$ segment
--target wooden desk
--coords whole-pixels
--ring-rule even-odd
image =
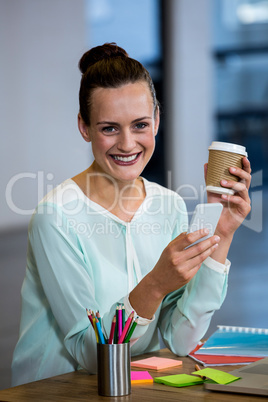
[[[96,401],[138,401],[136,402],[178,401],[182,402],[187,401],[193,402],[206,401],[216,402],[229,401],[240,401],[247,402],[262,401],[261,397],[248,395],[214,392],[203,389],[203,385],[198,385],[187,387],[177,388],[155,383],[151,384],[140,384],[132,385],[132,393],[124,397],[104,397],[98,395],[97,382],[97,375],[89,375],[86,371],[82,370],[30,383],[0,391],[0,401],[8,401],[21,402],[28,401],[66,402],[71,401],[76,402],[85,401],[89,402]],[[163,357],[176,358],[183,361],[183,366],[159,371],[148,370],[153,377],[173,374],[188,373],[195,371],[195,361],[188,357],[179,357],[175,356],[167,349],[163,349],[154,353],[135,357],[131,360],[137,360],[151,356],[159,356]],[[220,369],[227,372],[235,369],[231,366],[221,366]]]

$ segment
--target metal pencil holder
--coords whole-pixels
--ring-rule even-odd
[[[130,343],[114,344],[97,344],[97,355],[98,377],[98,394],[104,396],[123,396],[131,393],[130,357]]]

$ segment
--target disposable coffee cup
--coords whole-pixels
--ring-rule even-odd
[[[129,395],[131,392],[131,378],[130,363],[131,359],[130,354],[130,343],[114,344],[97,344],[97,363],[98,385],[98,394],[104,396],[120,396]]]
[[[235,190],[225,188],[221,186],[220,181],[224,179],[238,182],[239,178],[229,172],[229,167],[235,167],[242,168],[243,166],[242,161],[243,157],[247,156],[246,147],[239,145],[230,143],[213,141],[209,148],[208,147],[209,153],[208,167],[207,171],[206,186],[207,191],[220,194],[224,194],[233,195]]]

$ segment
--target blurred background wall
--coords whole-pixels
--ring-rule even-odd
[[[208,156],[207,148],[212,140],[237,142],[247,147],[253,170],[252,195],[252,213],[236,234],[230,254],[232,265],[227,298],[220,311],[215,313],[207,337],[219,324],[264,327],[268,327],[266,303],[268,277],[267,266],[267,214],[268,56],[268,1],[254,0],[105,0],[0,0],[0,185],[1,191],[0,228],[0,388],[10,387],[10,367],[13,351],[18,335],[20,312],[20,290],[25,270],[27,239],[27,227],[32,211],[45,194],[62,181],[87,168],[92,160],[90,146],[82,140],[76,125],[80,75],[77,64],[84,51],[93,46],[113,41],[127,50],[130,56],[139,59],[151,73],[161,105],[161,122],[155,155],[145,169],[144,176],[179,192],[186,200],[190,213],[198,202],[205,202],[203,166]]]
[[[36,204],[46,193],[48,187],[87,167],[88,162],[88,154],[86,146],[78,134],[76,120],[78,109],[77,95],[80,77],[77,65],[80,56],[87,46],[84,7],[83,1],[63,0],[40,0],[12,1],[0,0],[0,46],[1,54],[0,95],[1,111],[0,126],[1,144],[0,153],[1,173],[0,177],[1,193],[0,231],[27,225],[31,213]],[[65,162],[71,160],[71,164]]]

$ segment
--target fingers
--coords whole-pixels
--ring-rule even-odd
[[[200,253],[198,250],[198,254],[193,256],[194,257],[189,260],[189,270],[197,268],[195,267],[199,267],[198,269],[199,269],[202,263],[216,250],[219,244],[217,242],[212,245],[211,245],[206,249]],[[199,244],[201,245],[201,243],[200,243],[197,245],[192,247],[196,247],[200,245]]]
[[[190,233],[185,233],[185,235],[183,238],[183,242],[186,248],[187,247],[192,246],[192,244],[200,240],[209,234],[209,230],[207,228],[203,228],[192,232]]]
[[[251,201],[249,197],[245,200],[240,196],[234,195],[228,195],[222,194],[221,196],[223,200],[227,201],[229,205],[233,206],[235,205],[239,213],[239,217],[237,219],[238,221],[242,222],[244,218],[248,215],[251,209]],[[229,208],[229,211],[232,212],[233,208]]]
[[[187,254],[186,252],[185,256],[187,260],[191,260],[191,264],[200,264],[217,248],[220,241],[220,237],[216,235],[197,243],[186,249]],[[188,237],[188,241],[192,241],[192,239]]]
[[[235,193],[234,195],[221,194],[221,196],[222,200],[227,201],[229,206],[229,210],[230,214],[233,210],[233,206],[235,208],[239,214],[236,219],[240,222],[248,215],[251,209],[251,201],[245,184],[240,182],[241,183],[235,183],[233,186],[232,183],[228,182],[225,186],[234,189]]]
[[[215,251],[219,244],[220,239],[219,236],[213,236],[209,238],[191,246],[191,247],[186,249],[183,256],[184,262],[184,274],[186,279],[193,277],[207,257],[208,257]],[[192,241],[192,239],[190,240],[187,241]],[[181,257],[182,259],[182,252]]]
[[[236,194],[247,202],[250,202],[249,194],[248,193],[248,189],[245,183],[241,182],[237,182],[231,181],[221,180],[221,185],[224,187],[232,189]],[[227,198],[225,197],[221,197],[225,199]]]
[[[230,173],[239,177],[241,182],[244,182],[246,185],[247,189],[249,189],[251,180],[251,169],[249,161],[245,158],[245,162],[243,162],[243,167],[245,168],[241,169],[236,167],[230,167],[229,172],[230,170]]]
[[[191,242],[190,247],[187,248],[188,256],[190,258],[194,257],[196,254],[200,254],[202,253],[209,248],[220,242],[220,237],[216,235],[215,235],[213,236],[212,236],[207,239],[201,241],[196,244],[191,244],[193,243],[191,237],[189,240],[189,237],[187,239],[188,242]]]
[[[172,241],[169,245],[171,249],[171,251],[183,251],[185,248],[192,247],[195,242],[200,241],[200,243],[204,243],[204,246],[209,245],[209,241],[216,242],[221,240],[218,236],[213,236],[206,240],[201,242],[202,238],[208,235],[210,231],[206,228],[202,228],[204,229],[197,230],[190,233],[183,232]]]
[[[230,173],[238,177],[239,177],[240,181],[236,182],[231,180],[221,180],[221,185],[224,187],[232,189],[241,197],[248,203],[250,203],[250,199],[249,197],[248,190],[250,186],[251,180],[251,168],[250,163],[246,157],[244,157],[243,160],[243,169],[241,169],[237,167],[230,167],[230,170],[229,168]],[[227,199],[226,197],[222,197],[223,199]],[[231,201],[230,197],[228,199]]]
[[[210,232],[206,229],[202,229],[191,233],[183,233],[176,238],[170,245],[170,252],[172,253],[174,260],[174,264],[175,266],[178,262],[182,262],[186,263],[200,254],[200,263],[202,263],[204,259],[214,251],[220,241],[220,237],[216,235],[204,240],[201,239],[206,236]],[[199,262],[196,259],[194,263],[195,265]],[[198,240],[199,242],[195,244]]]
[[[191,280],[197,272],[206,258],[212,254],[217,247],[220,239],[218,236],[213,236],[207,239],[203,240],[196,244],[192,243],[208,234],[206,230],[199,230],[191,233],[182,233],[171,242],[164,250],[159,260],[154,269],[161,292],[164,295],[183,286]],[[185,249],[185,247],[189,246],[193,245],[189,248]]]
[[[243,165],[243,169],[248,173],[251,174],[251,165],[249,160],[245,157],[244,157],[242,161]]]
[[[243,169],[236,167],[230,167],[229,172],[230,170],[230,173],[239,177],[241,179],[239,180],[243,182],[247,185],[246,186],[248,190],[250,185],[251,179],[251,166],[249,161],[245,156],[242,161],[243,165]]]

